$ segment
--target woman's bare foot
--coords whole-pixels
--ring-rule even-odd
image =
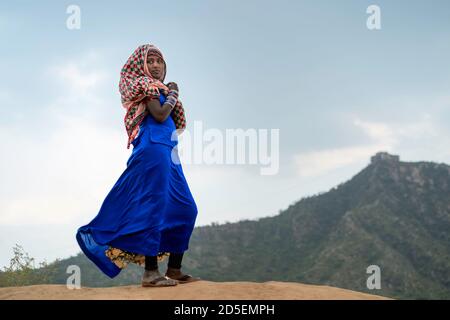
[[[168,267],[165,276],[170,278],[171,279],[178,281],[180,284],[185,283],[193,282],[201,280],[200,278],[191,276],[191,275],[181,272],[181,269],[179,269]]]
[[[171,279],[161,275],[158,269],[155,270],[145,270],[142,279],[142,286],[145,287],[159,287],[174,286],[178,284],[177,280]]]

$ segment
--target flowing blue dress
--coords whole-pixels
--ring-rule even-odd
[[[130,252],[145,255],[155,256],[162,252],[182,253],[188,249],[189,240],[194,227],[198,211],[197,207],[184,175],[178,154],[178,141],[176,133],[172,134],[176,128],[171,115],[162,123],[158,123],[149,113],[141,123],[138,135],[132,142],[133,150],[127,162],[127,167],[105,198],[96,217],[88,224],[81,227],[77,230],[76,237],[78,243],[85,255],[103,272],[112,279],[122,271],[104,253],[110,246]],[[166,97],[161,93],[160,98],[161,106],[165,101]]]

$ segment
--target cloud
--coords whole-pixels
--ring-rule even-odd
[[[3,141],[1,145],[3,156],[0,161],[4,187],[0,196],[0,224],[17,224],[28,223],[44,224],[69,222],[81,215],[88,216],[94,214],[98,207],[99,200],[104,196],[106,191],[112,186],[114,174],[119,174],[124,168],[126,161],[126,154],[118,146],[119,142],[125,147],[125,138],[122,131],[99,128],[94,123],[82,118],[68,117],[61,120],[61,128],[44,141],[19,133],[14,140]],[[2,136],[7,136],[6,129],[1,129]]]
[[[54,224],[70,222],[80,216],[91,217],[99,208],[99,203],[113,183],[115,178],[125,167],[127,154],[125,129],[119,127],[110,127],[97,120],[103,118],[108,107],[108,101],[99,90],[107,77],[104,71],[95,68],[96,62],[100,57],[96,54],[90,53],[81,57],[79,61],[73,61],[63,65],[48,68],[47,75],[61,88],[54,100],[39,110],[46,123],[32,128],[24,127],[20,121],[11,121],[0,126],[0,135],[12,139],[2,139],[0,146],[2,153],[0,161],[0,172],[3,180],[0,189],[0,224],[15,225],[24,223],[33,224]],[[42,135],[32,130],[38,128],[50,130],[48,134]],[[9,98],[6,92],[1,91],[0,96],[2,100]]]
[[[355,117],[353,121],[353,125],[360,128],[366,135],[374,141],[382,141],[390,145],[395,143],[394,133],[391,127],[385,123],[363,121],[356,117]]]
[[[300,177],[312,177],[322,175],[332,170],[345,166],[353,164],[356,162],[365,161],[372,155],[381,150],[391,151],[389,146],[382,144],[375,144],[370,146],[338,148],[311,152],[299,154],[294,156],[294,160],[297,168],[297,172]]]
[[[61,87],[61,98],[69,99],[73,100],[78,99],[89,99],[89,101],[102,98],[100,91],[110,80],[110,75],[106,70],[101,67],[102,63],[102,57],[100,53],[92,50],[78,57],[77,59],[69,58],[60,64],[48,67],[44,73],[50,82],[53,81],[54,88]]]
[[[78,93],[85,93],[94,88],[105,78],[104,74],[97,71],[94,71],[83,73],[80,67],[76,64],[72,63],[68,63],[67,65],[55,68],[54,71],[59,77],[61,80],[65,81],[67,86],[72,90]]]
[[[385,151],[393,153],[404,150],[404,146],[409,146],[410,151],[415,146],[419,146],[423,149],[424,145],[432,148],[439,152],[441,145],[445,145],[449,138],[440,134],[439,128],[434,121],[437,120],[427,113],[422,113],[416,121],[406,123],[400,122],[374,122],[361,120],[359,116],[352,115],[352,124],[360,129],[371,141],[368,145],[362,145],[307,152],[294,155],[294,162],[297,170],[297,174],[301,177],[311,177],[318,176],[329,173],[330,171],[350,165],[367,162],[371,156],[380,151]],[[416,151],[423,157],[423,152]]]

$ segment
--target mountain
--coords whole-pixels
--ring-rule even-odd
[[[372,157],[369,165],[348,181],[320,195],[304,198],[291,206],[277,216],[250,221],[198,228],[192,238],[189,256],[192,260],[190,264],[195,272],[217,280],[290,281],[334,286],[399,298],[450,298],[450,169],[448,165],[429,162],[400,162],[398,157],[384,153],[379,153]],[[371,265],[379,265],[381,273],[381,290],[368,290],[366,284],[368,276],[367,267]]]
[[[396,156],[382,151],[371,157],[371,163],[349,180],[324,193],[303,198],[275,216],[252,220],[198,227],[193,232],[189,249],[183,262],[184,269],[206,280],[217,281],[286,281],[338,287],[395,298],[412,299],[450,299],[450,166],[431,162],[403,162]],[[122,284],[139,283],[141,268],[131,265],[112,281],[102,274],[80,253],[78,256],[57,262],[58,271],[52,283],[65,283],[65,268],[71,264],[78,264],[82,270],[82,286],[108,286]],[[371,274],[367,273],[367,268],[372,265],[379,266],[381,289],[368,289],[366,283]]]

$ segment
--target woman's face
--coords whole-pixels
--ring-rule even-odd
[[[164,61],[159,57],[157,55],[149,54],[147,57],[148,70],[155,79],[162,80],[162,79],[164,72]]]

